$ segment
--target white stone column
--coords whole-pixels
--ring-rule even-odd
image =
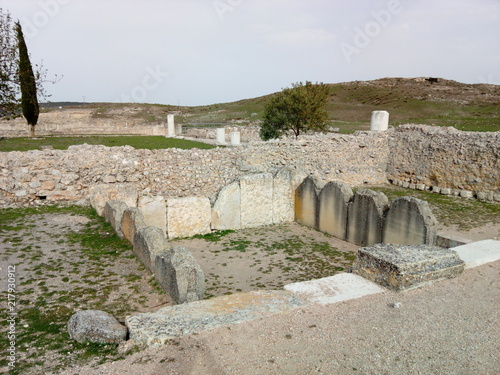
[[[174,116],[173,114],[169,114],[168,116],[167,114],[167,133],[168,137],[175,137],[175,123]]]
[[[226,145],[225,136],[225,128],[217,128],[216,131],[216,144],[219,145]]]
[[[372,112],[371,123],[371,130],[374,131],[385,131],[388,129],[389,119],[389,113],[386,111],[374,111]]]
[[[230,137],[231,145],[234,146],[239,146],[240,144],[240,133],[239,131],[235,131],[230,133]]]

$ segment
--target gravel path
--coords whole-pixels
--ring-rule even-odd
[[[121,361],[105,364],[96,368],[86,367],[65,370],[64,375],[83,374],[139,374],[143,375],[164,374],[394,374],[500,374],[500,326],[499,322],[500,302],[500,261],[465,271],[459,278],[439,282],[427,287],[398,294],[389,292],[326,306],[311,306],[268,318],[182,338],[163,348],[145,350],[134,354]],[[399,309],[393,306],[396,302],[400,303]]]

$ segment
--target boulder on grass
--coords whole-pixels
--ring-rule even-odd
[[[105,344],[112,343],[119,343],[126,340],[127,332],[127,328],[118,322],[113,316],[106,312],[98,310],[82,310],[72,315],[68,322],[68,331],[71,338],[81,343],[88,342]]]

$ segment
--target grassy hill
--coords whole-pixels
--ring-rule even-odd
[[[500,86],[485,84],[465,84],[449,80],[432,78],[385,78],[372,81],[360,81],[330,84],[330,95],[327,106],[331,126],[340,128],[341,132],[349,133],[358,130],[368,129],[372,110],[386,110],[390,112],[390,124],[394,126],[407,123],[415,123],[442,126],[453,126],[460,130],[475,131],[500,131]],[[164,122],[168,113],[176,113],[176,123],[220,123],[234,121],[244,124],[254,123],[262,118],[265,102],[270,95],[260,97],[233,102],[193,107],[183,107],[164,105],[95,103],[81,106],[94,108],[93,117],[100,118],[126,117],[141,118],[146,122]]]

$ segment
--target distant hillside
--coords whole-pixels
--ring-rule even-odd
[[[339,128],[343,132],[368,129],[372,110],[386,110],[390,112],[390,124],[395,126],[406,123],[432,124],[439,126],[453,126],[461,130],[478,131],[500,131],[500,86],[485,84],[466,84],[439,78],[385,78],[371,81],[360,81],[331,84],[331,92],[327,107],[331,125]],[[94,109],[93,118],[115,118],[120,121],[127,117],[142,118],[146,122],[164,122],[168,113],[176,113],[176,122],[185,123],[216,123],[234,121],[244,124],[254,123],[262,118],[265,102],[270,95],[234,102],[192,107],[183,107],[164,105],[97,103],[92,104],[72,103],[61,103],[50,111],[60,106],[69,109],[69,105]]]

